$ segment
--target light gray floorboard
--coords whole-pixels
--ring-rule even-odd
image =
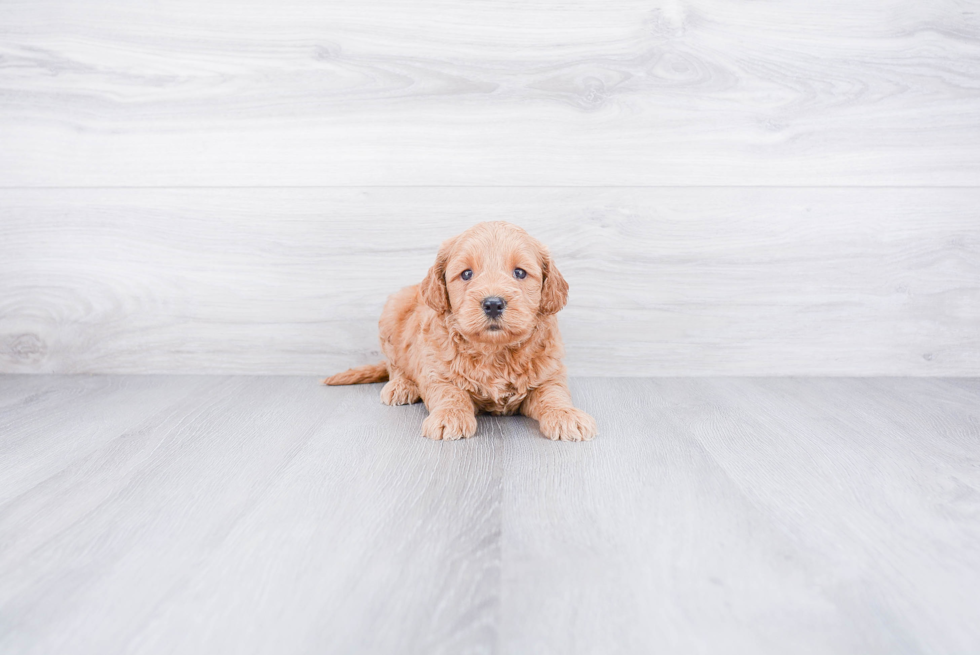
[[[588,385],[583,406],[618,407],[625,418],[615,421],[617,444],[600,454],[577,453],[557,466],[543,464],[554,457],[541,442],[527,441],[530,457],[517,458],[522,474],[506,477],[515,498],[530,506],[504,516],[504,553],[523,553],[512,571],[513,597],[504,596],[505,628],[518,638],[519,651],[557,644],[556,653],[593,644],[593,652],[807,652],[823,653],[970,652],[978,647],[980,561],[978,396],[946,391],[940,382],[896,380],[677,380],[611,381]],[[531,473],[544,467],[554,476],[542,480]]]
[[[496,501],[499,496],[494,437],[469,442],[470,456],[414,437],[421,406],[391,413],[363,389],[329,392],[310,378],[155,378],[108,378],[129,395],[102,400],[120,413],[114,426],[92,426],[89,402],[76,402],[58,427],[34,424],[32,410],[10,411],[19,426],[4,432],[3,442],[54,437],[70,451],[83,441],[88,452],[26,489],[3,478],[0,510],[3,550],[0,559],[0,606],[6,619],[0,633],[0,648],[10,652],[352,652],[367,644],[374,652],[394,652],[400,644],[427,653],[431,643],[455,653],[454,643],[485,644],[490,638],[495,588],[482,583],[498,566]],[[31,474],[49,464],[26,453],[3,460],[16,471]],[[74,389],[92,383],[85,378],[61,378],[55,385]],[[125,415],[130,406],[145,406],[145,414]],[[154,411],[161,397],[168,410]]]
[[[322,189],[0,189],[0,371],[42,373],[227,373],[324,375],[378,359],[377,323],[385,297],[402,287],[420,282],[433,262],[440,242],[479,221],[505,219],[523,226],[548,245],[571,286],[569,305],[558,315],[573,375],[980,375],[980,189],[595,189],[485,189],[476,188]]]
[[[463,653],[975,653],[980,645],[980,384],[966,379],[806,379],[800,378],[572,379],[575,402],[598,418],[601,436],[589,444],[550,443],[537,433],[535,421],[520,417],[481,417],[478,436],[465,442],[432,443],[418,436],[424,406],[387,408],[378,401],[379,385],[325,389],[312,378],[0,376],[0,653],[65,653]]]
[[[849,0],[760,2],[720,0],[570,0],[469,2],[366,0],[280,0],[182,0],[135,4],[128,0],[7,0],[0,4],[0,179],[5,186],[546,185],[976,185],[980,174],[980,18],[972,2],[960,0]]]

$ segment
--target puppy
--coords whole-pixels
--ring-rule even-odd
[[[388,381],[381,391],[382,403],[399,406],[423,400],[430,414],[422,424],[423,435],[434,440],[472,437],[477,430],[476,412],[505,415],[521,413],[538,421],[541,432],[551,440],[585,441],[597,435],[595,419],[572,405],[562,358],[564,353],[555,314],[566,305],[568,286],[544,246],[520,228],[505,222],[483,222],[442,243],[433,266],[420,284],[407,287],[389,297],[379,322],[381,347],[387,361],[355,368],[323,380],[327,386]]]

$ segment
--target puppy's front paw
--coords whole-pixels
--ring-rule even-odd
[[[473,412],[459,409],[435,409],[425,420],[422,425],[423,436],[435,440],[453,440],[472,437],[476,433],[477,421]]]
[[[417,385],[412,381],[406,378],[400,377],[392,380],[385,384],[381,391],[381,399],[384,404],[389,405],[405,405],[412,404],[420,400],[420,394]]]
[[[597,428],[594,418],[583,411],[575,408],[549,410],[540,417],[539,424],[540,431],[548,438],[554,440],[579,441],[590,440],[596,436]]]

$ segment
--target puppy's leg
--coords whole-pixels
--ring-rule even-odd
[[[415,382],[409,378],[401,371],[394,367],[390,367],[390,381],[381,389],[381,399],[384,404],[389,405],[403,405],[412,404],[420,400],[420,394],[419,389]]]
[[[595,420],[588,414],[572,405],[569,389],[563,380],[550,380],[530,392],[521,405],[521,413],[538,421],[540,430],[548,439],[575,441],[589,440],[596,436],[597,429]]]
[[[434,383],[426,387],[424,401],[430,413],[422,425],[422,432],[425,437],[436,440],[452,440],[471,437],[476,433],[477,425],[474,406],[470,397],[466,392],[453,385],[445,383]]]

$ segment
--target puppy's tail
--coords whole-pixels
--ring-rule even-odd
[[[361,366],[350,369],[344,372],[333,375],[323,380],[323,384],[332,386],[371,383],[387,381],[389,378],[387,367],[385,361],[380,363]]]

